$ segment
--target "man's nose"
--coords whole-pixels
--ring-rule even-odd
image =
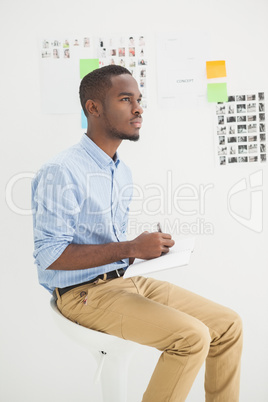
[[[137,115],[141,115],[143,113],[143,109],[140,104],[140,103],[137,102],[135,106],[135,108],[133,108],[133,114]]]

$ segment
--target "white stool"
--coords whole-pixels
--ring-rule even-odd
[[[59,328],[69,337],[77,342],[87,348],[96,359],[98,363],[98,367],[95,374],[94,383],[101,381],[101,386],[103,398],[103,402],[127,402],[127,382],[128,368],[131,358],[136,350],[140,345],[131,341],[126,340],[110,335],[83,327],[69,320],[61,314],[57,307],[55,299],[52,297],[50,303],[54,319]]]

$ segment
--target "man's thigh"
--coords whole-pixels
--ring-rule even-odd
[[[135,278],[125,279],[119,278],[115,280],[103,281],[77,288],[63,295],[58,302],[58,307],[66,317],[86,327],[114,335],[163,350],[168,346],[167,343],[171,344],[181,339],[182,344],[187,341],[187,343],[195,343],[199,333],[206,333],[207,329],[199,320],[184,312],[169,306],[167,302],[169,297],[169,284],[165,282]]]
[[[158,281],[153,279],[140,277],[134,277],[133,280],[139,293],[143,294],[145,297],[168,306],[197,319],[207,326],[213,339],[226,332],[232,323],[236,321],[240,321],[240,318],[235,311],[185,289],[165,281]]]

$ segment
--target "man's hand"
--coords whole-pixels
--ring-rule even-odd
[[[131,256],[142,259],[150,259],[158,257],[163,253],[168,253],[170,247],[172,247],[175,243],[170,234],[158,232],[148,233],[150,232],[144,232],[133,240],[131,242]]]

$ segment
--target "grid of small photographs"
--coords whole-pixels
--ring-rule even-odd
[[[70,38],[61,39],[57,38],[59,39],[47,40],[49,39],[44,39],[42,43],[42,47],[41,56],[44,59],[70,59],[71,57],[72,51],[72,47],[82,46],[84,47],[88,47],[87,42],[88,38],[84,38],[84,42],[81,42],[77,39],[68,39]]]
[[[145,37],[140,35],[124,35],[126,36],[121,36],[99,37],[96,44],[97,50],[97,56],[100,61],[100,66],[111,64],[122,65],[120,66],[126,67],[137,81],[142,94],[142,106],[146,108],[147,104],[146,100],[147,94],[146,78],[147,76],[147,65],[146,44]]]
[[[147,108],[147,81],[146,83],[147,72],[146,41],[144,36],[140,35],[110,35],[112,36],[94,37],[86,36],[79,38],[44,39],[42,43],[41,55],[42,59],[69,59],[70,61],[81,58],[98,58],[100,67],[111,64],[120,65],[127,68],[138,82],[142,95],[142,107]]]
[[[228,96],[228,102],[220,103],[216,104],[217,153],[218,164],[223,165],[260,162],[266,162],[266,134],[265,111],[265,96],[264,92],[257,92],[248,94]]]

